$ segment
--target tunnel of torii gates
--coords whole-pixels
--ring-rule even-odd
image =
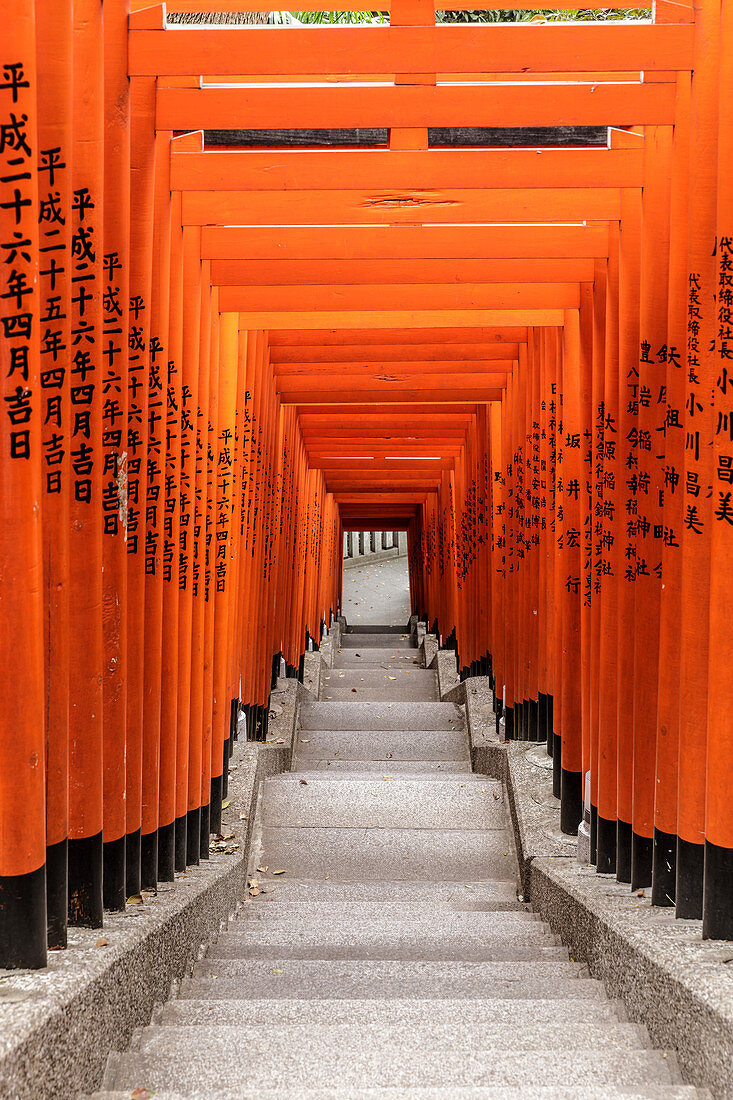
[[[71,923],[97,926],[132,895],[207,857],[210,832],[219,832],[230,750],[244,706],[251,737],[262,737],[281,658],[292,676],[339,609],[344,530],[407,530],[412,608],[455,651],[461,675],[490,675],[507,738],[549,741],[562,831],[577,831],[588,771],[596,867],[702,924],[705,937],[733,938],[733,306],[733,2],[659,0],[649,22],[565,22],[436,26],[432,0],[392,0],[389,26],[182,25],[168,14],[207,8],[205,0],[144,7],[125,0],[17,0],[4,12],[0,64],[0,966],[42,966]],[[266,2],[213,0],[210,10],[266,10]]]

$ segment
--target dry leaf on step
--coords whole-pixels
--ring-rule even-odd
[[[276,870],[271,873],[274,875],[281,875],[286,873],[286,869],[279,869],[281,870]]]

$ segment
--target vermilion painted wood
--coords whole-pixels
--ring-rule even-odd
[[[287,286],[330,285],[388,285],[405,283],[454,285],[516,282],[539,283],[579,281],[591,281],[593,276],[593,261],[569,259],[497,259],[487,261],[463,261],[458,270],[454,262],[424,260],[407,262],[381,261],[368,263],[315,261],[294,264],[286,262],[261,263],[249,261],[226,260],[212,261],[212,277],[218,285]]]
[[[268,340],[275,358],[286,353],[283,349],[289,349],[288,354],[294,354],[311,345],[328,348],[334,345],[342,345],[348,349],[356,345],[389,344],[397,347],[428,343],[435,345],[439,344],[509,342],[525,341],[527,337],[526,326],[507,326],[440,327],[420,329],[398,328],[385,328],[375,331],[368,329],[351,331],[325,328],[315,332],[306,330],[275,331],[268,334]]]
[[[414,345],[341,345],[336,349],[327,346],[282,348],[275,346],[270,349],[271,360],[278,373],[284,373],[298,368],[302,365],[334,366],[338,369],[351,370],[369,363],[394,363],[401,369],[420,363],[427,367],[436,363],[444,365],[446,369],[454,369],[454,365],[462,361],[479,361],[516,360],[518,353],[518,343],[501,342],[481,344],[463,344],[451,342],[450,349],[442,347],[437,343]]]
[[[204,225],[202,229],[202,257],[212,259],[287,260],[338,259],[356,260],[411,259],[487,259],[495,257],[514,258],[592,258],[607,255],[608,235],[605,227],[576,224],[549,224],[548,211],[544,210],[541,224],[534,225],[437,225],[401,226],[392,224],[376,227],[361,224],[338,227],[330,225],[312,227],[295,225],[259,226],[229,224],[225,226]]]
[[[300,28],[252,27],[168,28],[164,30],[131,30],[129,35],[130,75],[185,76],[220,74],[260,76],[270,73],[283,76],[302,73],[306,57],[308,70],[313,74],[364,73],[480,73],[485,71],[550,73],[578,71],[598,72],[690,69],[692,61],[692,28],[688,25],[571,23],[528,27],[512,23],[491,25],[423,27],[308,27]],[[458,119],[457,125],[470,125],[468,114]],[[536,116],[531,125],[540,125]]]
[[[176,190],[247,191],[381,189],[503,188],[512,187],[626,187],[641,186],[643,163],[640,150],[592,148],[564,149],[474,148],[415,151],[339,149],[311,150],[209,149],[202,153],[174,154],[171,159],[171,183]]]
[[[434,324],[437,329],[451,324],[464,325],[474,322],[478,325],[496,325],[531,324],[556,326],[562,324],[563,310],[558,308],[516,308],[512,309],[433,309],[419,313],[414,310],[364,310],[304,312],[300,311],[252,312],[239,308],[240,315],[247,326],[265,328],[271,333],[279,329],[294,331],[310,328],[321,329],[324,325],[362,330],[371,323],[377,330],[387,326],[401,325],[423,329],[427,325]],[[243,304],[245,293],[222,287],[221,300],[234,311]]]
[[[283,223],[287,225],[429,225],[465,223],[545,223],[616,219],[619,215],[619,196],[615,189],[554,188],[496,189],[447,189],[400,191],[372,191],[364,188],[345,191],[221,191],[188,191],[183,193],[183,224],[214,225],[267,225]]]
[[[88,415],[88,424],[74,445],[85,441],[83,473],[72,472],[70,564],[70,667],[75,671],[70,680],[70,750],[69,837],[80,856],[70,880],[70,923],[102,925],[101,865],[97,866],[96,844],[100,844],[103,824],[102,697],[103,656],[102,647],[102,394],[99,386],[76,411],[83,418]],[[83,216],[85,234],[91,226],[101,235],[103,227],[104,152],[102,17],[100,5],[93,0],[82,0],[75,10],[74,69],[73,137],[72,188],[88,195],[95,208],[83,210],[81,199],[72,215],[72,232],[78,230]],[[87,259],[81,277],[94,276],[87,286],[90,297],[72,295],[71,329],[82,325],[94,341],[85,340],[89,366],[98,379],[102,373],[102,252],[97,248],[93,261]],[[74,862],[70,846],[70,873]]]
[[[47,461],[41,479],[43,494],[43,542],[44,660],[44,714],[46,745],[46,843],[49,847],[66,842],[68,836],[69,632],[69,545],[70,457],[68,451],[53,471]],[[56,4],[54,0],[36,0],[35,46],[37,58],[38,148],[70,150],[72,135],[72,14],[69,7]],[[47,868],[49,900],[49,947],[66,947],[66,864],[56,874],[52,865]],[[63,320],[57,322],[62,345],[69,346],[71,282],[69,270],[54,275],[44,263],[38,281],[38,299],[57,298]],[[37,411],[45,422],[38,443],[52,440],[59,423],[70,426],[70,378],[67,372],[60,387],[51,388]],[[54,188],[66,223],[62,229],[48,225],[40,227],[53,237],[42,243],[63,243],[68,255],[71,238],[71,172],[68,154],[64,167],[55,172]],[[54,401],[60,408],[58,419],[45,415]]]

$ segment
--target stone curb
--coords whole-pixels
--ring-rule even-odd
[[[499,778],[505,784],[524,898],[570,950],[572,956],[587,962],[590,975],[603,981],[610,996],[621,1000],[630,1019],[646,1026],[654,1046],[674,1052],[684,1081],[710,1091],[715,1100],[733,1100],[733,945],[718,941],[702,941],[700,921],[676,921],[673,909],[652,908],[648,890],[633,895],[628,886],[577,862],[577,839],[559,831],[559,804],[552,794],[552,762],[543,743],[498,741],[487,678],[468,678],[448,695],[456,702],[466,702],[473,771]]]
[[[142,903],[127,906],[125,913],[106,913],[104,929],[70,929],[68,950],[49,954],[50,965],[42,971],[0,971],[0,1095],[5,1100],[67,1100],[100,1087],[109,1051],[125,1049],[137,1027],[148,1025],[155,1004],[168,999],[172,983],[188,973],[202,945],[208,945],[243,898],[258,785],[262,779],[287,767],[289,753],[279,746],[237,742],[233,753],[228,796],[223,814],[223,836],[234,836],[207,860],[177,876],[173,884],[160,884],[156,895],[145,893]]]

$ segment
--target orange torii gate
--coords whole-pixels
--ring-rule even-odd
[[[461,676],[489,675],[505,737],[548,741],[563,831],[576,832],[589,773],[593,862],[685,917],[702,917],[705,936],[733,938],[733,816],[725,793],[733,749],[729,564],[733,522],[733,418],[727,360],[733,357],[733,175],[728,169],[733,40],[729,5],[658,1],[651,21],[436,26],[433,0],[393,0],[389,26],[298,27],[177,25],[170,12],[268,10],[261,0],[76,1],[18,0],[0,57],[0,176],[1,577],[5,644],[0,769],[0,966],[44,965],[47,946],[65,946],[67,920],[99,927],[105,910],[208,855],[210,832],[218,830],[230,751],[243,707],[250,736],[265,737],[269,695],[282,664],[293,677],[339,607],[343,531],[384,527],[408,532],[412,608],[455,650]],[[605,127],[605,143],[556,147],[536,138],[513,148],[485,128]]]

